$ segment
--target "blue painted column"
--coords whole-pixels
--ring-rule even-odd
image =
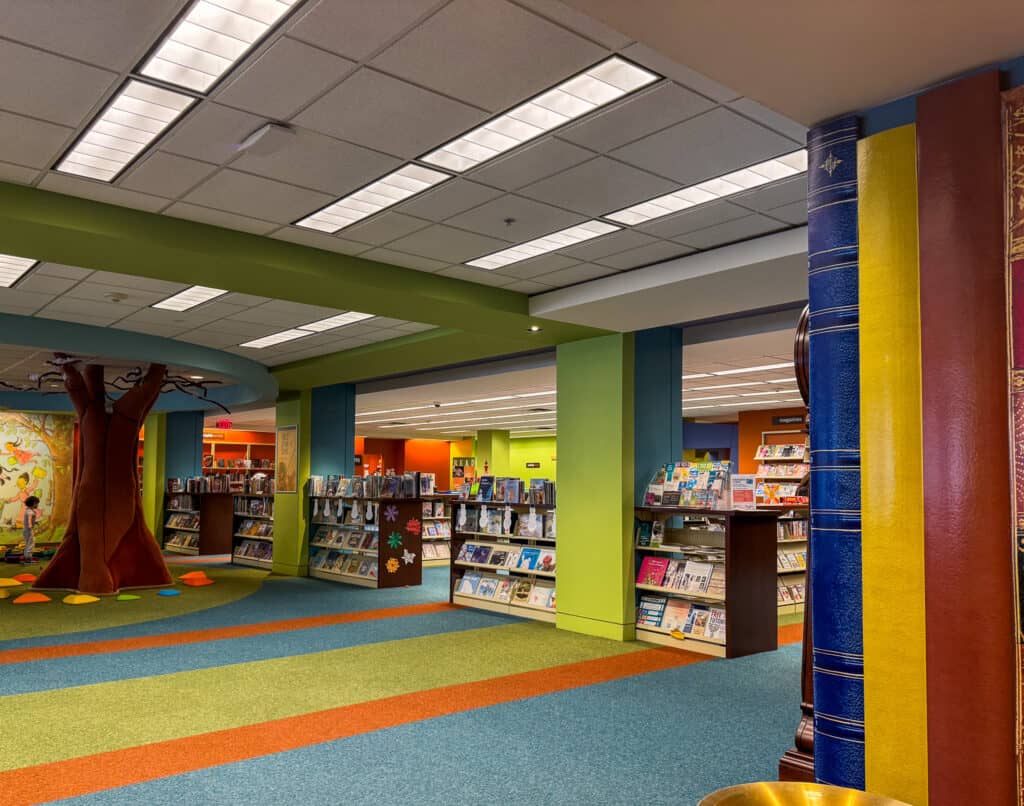
[[[312,389],[310,474],[319,476],[334,475],[352,476],[354,472],[355,406],[355,386],[351,384],[336,384],[331,386],[319,387]]]
[[[202,455],[204,416],[202,411],[167,412],[166,420],[165,478],[187,478],[202,475]]]
[[[862,616],[859,347],[859,257],[857,165],[858,120],[850,116],[813,129],[808,136],[808,226],[810,335],[811,551],[813,559],[810,574],[812,613],[815,723],[815,775],[819,782],[864,789],[864,708]]]
[[[681,394],[682,356],[682,330],[674,327],[661,327],[635,332],[634,395],[634,469],[635,499],[638,504],[643,502],[643,494],[655,470],[666,462],[681,460],[683,446],[683,432]]]

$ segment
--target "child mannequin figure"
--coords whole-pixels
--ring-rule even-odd
[[[23,553],[22,564],[28,564],[33,562],[34,537],[34,530],[37,523],[39,499],[35,496],[30,496],[24,500],[23,531],[24,549]]]

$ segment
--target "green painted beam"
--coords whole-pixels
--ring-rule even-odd
[[[222,228],[9,183],[0,183],[0,252],[121,274],[212,286],[271,298],[360,311],[501,338],[520,339],[537,319],[528,315],[528,296],[501,289]],[[604,333],[595,329],[541,319],[543,329],[531,342],[536,346],[547,346]]]
[[[144,518],[159,545],[163,544],[163,520],[164,492],[166,485],[165,463],[166,457],[167,413],[157,413],[148,415],[144,422],[142,497]]]

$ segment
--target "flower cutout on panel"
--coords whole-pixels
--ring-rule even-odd
[[[390,558],[386,564],[386,569],[389,573],[393,574],[397,572],[400,566],[399,561],[395,558]]]
[[[421,520],[413,518],[406,522],[405,530],[411,534],[420,535],[422,528]]]
[[[402,535],[398,532],[392,532],[388,538],[388,546],[393,549],[396,549],[402,546]]]
[[[415,560],[416,554],[406,549],[403,553],[402,559],[405,564],[412,564]]]
[[[392,523],[396,521],[398,516],[398,507],[392,504],[386,507],[384,511],[385,520]]]

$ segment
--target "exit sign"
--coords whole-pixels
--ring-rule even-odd
[[[541,467],[540,462],[527,462],[526,464],[526,468],[529,469],[537,469]]]

